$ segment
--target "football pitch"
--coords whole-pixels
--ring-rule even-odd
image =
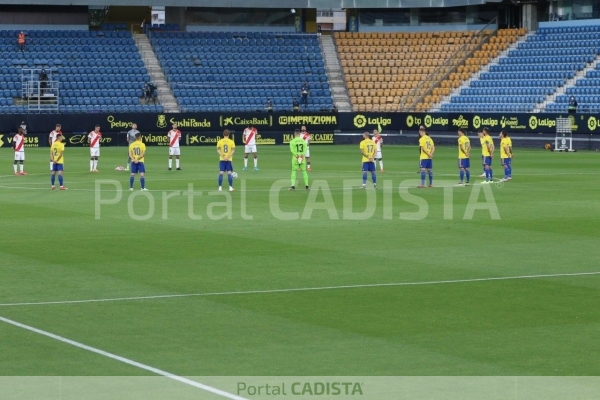
[[[312,146],[311,191],[305,191],[301,180],[295,192],[289,192],[290,158],[288,147],[259,146],[259,171],[242,171],[242,155],[233,156],[237,174],[234,193],[216,193],[218,159],[214,147],[182,148],[182,171],[167,171],[167,148],[149,146],[146,160],[148,192],[128,191],[128,173],[113,170],[127,161],[125,148],[103,148],[97,173],[89,173],[89,149],[67,147],[65,154],[65,191],[50,191],[48,149],[26,149],[26,176],[12,176],[12,149],[0,152],[0,214],[3,237],[0,255],[0,336],[2,340],[0,376],[136,376],[154,373],[7,322],[13,321],[180,376],[345,376],[600,375],[600,329],[600,181],[598,152],[560,154],[539,150],[516,150],[512,182],[482,186],[473,176],[470,187],[453,187],[458,181],[455,147],[439,147],[434,158],[434,188],[418,189],[416,147],[384,147],[385,173],[378,173],[378,190],[357,190],[361,179],[359,146]],[[474,176],[482,172],[477,157],[471,161]],[[503,177],[498,158],[494,160],[495,178]]]

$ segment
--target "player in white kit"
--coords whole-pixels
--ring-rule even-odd
[[[88,134],[88,143],[90,147],[90,172],[99,172],[97,168],[98,164],[98,160],[100,155],[100,142],[102,137],[102,133],[100,131],[100,125],[95,125],[95,129]]]
[[[306,131],[306,126],[302,126],[301,129],[301,133],[300,137],[305,141],[306,145],[306,151],[305,156],[307,171],[311,171],[310,156],[310,142],[311,140],[310,133]]]
[[[244,130],[243,135],[243,140],[245,145],[244,166],[243,171],[247,170],[248,158],[249,154],[252,153],[254,158],[254,170],[258,172],[258,167],[256,141],[257,130],[255,127],[248,125],[246,129]]]
[[[168,170],[172,170],[172,157],[175,156],[176,158],[176,170],[181,170],[180,165],[180,147],[181,133],[178,129],[178,125],[175,123],[173,123],[172,128],[168,133],[169,147],[169,153]]]
[[[381,147],[383,143],[383,139],[380,133],[376,128],[374,131],[373,129],[373,139],[372,139],[376,146],[376,151],[374,159],[375,162],[379,160],[380,168],[380,172],[384,172],[383,162],[382,157],[382,152]]]
[[[55,128],[56,129],[49,133],[49,146],[51,147],[54,142],[55,142],[58,134],[62,135],[61,129],[61,125],[60,124],[56,124]],[[50,171],[53,171],[53,164],[54,164],[52,160],[50,160]]]
[[[24,164],[25,156],[24,152],[25,136],[25,132],[22,128],[18,128],[18,132],[13,139],[13,147],[15,155],[14,156],[14,166],[13,164],[14,171],[14,175],[28,175],[24,170]],[[17,168],[18,164],[20,167],[20,172],[18,172]]]

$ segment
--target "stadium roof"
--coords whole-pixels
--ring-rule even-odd
[[[153,5],[157,6],[194,7],[267,8],[306,8],[329,9],[352,8],[412,8],[435,7],[450,7],[470,5],[479,5],[489,3],[498,3],[503,0],[280,0],[276,1],[268,0],[221,0],[217,1],[211,0],[31,0],[27,1],[19,0],[0,0],[0,4],[21,5],[25,4],[38,5],[58,5],[131,6],[146,6]]]

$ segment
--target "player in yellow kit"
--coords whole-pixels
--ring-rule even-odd
[[[134,183],[135,176],[138,172],[140,175],[140,182],[142,191],[147,191],[147,188],[145,186],[145,156],[146,148],[145,144],[141,141],[141,133],[137,132],[135,135],[135,141],[130,144],[129,149],[129,157],[132,161],[131,164],[130,189],[132,192]]]
[[[51,189],[54,190],[55,188],[55,180],[57,174],[58,176],[59,186],[60,190],[64,190],[68,189],[64,185],[63,177],[64,165],[64,152],[65,146],[63,142],[64,136],[60,133],[58,133],[51,147],[50,153],[51,153],[52,168],[51,181]]]
[[[459,152],[458,157],[458,161],[460,181],[458,186],[468,186],[470,179],[470,153],[471,149],[470,144],[470,139],[466,135],[466,130],[461,127],[458,131],[459,138],[458,141]],[[464,180],[466,174],[466,183]]]
[[[493,160],[494,146],[493,141],[489,134],[490,132],[488,127],[484,127],[480,133],[480,137],[482,145],[482,151],[483,161],[485,172],[485,181],[481,183],[487,184],[493,182],[492,161]]]
[[[376,168],[374,159],[376,152],[376,144],[370,138],[369,132],[364,132],[363,136],[363,140],[361,141],[359,146],[362,158],[363,183],[361,188],[364,189],[366,188],[367,176],[367,172],[371,172],[372,179],[374,188],[376,188],[376,184],[377,180],[376,175]]]
[[[219,176],[218,180],[219,186],[218,190],[222,192],[222,185],[224,172],[227,172],[228,175],[229,191],[234,191],[233,184],[233,179],[232,172],[233,174],[232,158],[235,151],[235,145],[234,141],[230,139],[230,130],[224,130],[223,135],[224,137],[218,141],[217,146],[217,152],[220,158],[219,167]]]
[[[512,141],[508,135],[507,131],[501,131],[499,136],[501,140],[500,146],[501,148],[501,162],[505,172],[503,181],[507,181],[512,179],[512,159],[513,155],[512,148]]]
[[[421,185],[418,187],[422,188],[425,187],[425,183],[426,173],[427,171],[429,178],[429,187],[433,187],[432,159],[435,151],[434,141],[428,136],[426,132],[425,127],[421,126],[419,130],[419,134],[420,138],[419,140],[420,152],[420,165]]]

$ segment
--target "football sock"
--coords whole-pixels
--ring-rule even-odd
[[[428,176],[429,174],[429,184],[432,185],[433,183],[433,175],[432,171],[429,171]]]
[[[489,171],[487,168],[485,171],[485,176],[487,182],[489,179]]]
[[[465,171],[464,170],[460,170],[459,177],[460,175],[460,182],[463,182],[464,180]]]
[[[233,176],[230,174],[228,174],[228,182],[230,187],[234,186],[233,185]]]
[[[130,188],[133,188],[134,182],[134,176],[130,176],[130,181],[129,179],[130,184]]]
[[[222,185],[223,179],[223,174],[220,174],[218,180],[219,187],[223,186]]]
[[[20,172],[23,172],[24,170],[24,164],[25,163],[21,162],[20,167]]]
[[[244,168],[247,168],[248,160],[247,158],[244,158]]]
[[[363,184],[364,185],[365,185],[367,180],[367,173],[365,172],[363,172],[363,178],[362,176]]]
[[[176,159],[176,168],[180,168],[180,159]]]
[[[51,176],[51,185],[54,186],[55,182],[55,176],[53,173]]]
[[[256,156],[254,159],[254,167],[257,168],[258,161]]]
[[[92,169],[97,170],[98,163],[98,159],[95,159],[94,162],[94,168]]]
[[[303,170],[302,172],[305,185],[306,186],[308,186],[309,178],[308,179],[308,174],[306,170]]]
[[[467,184],[470,180],[470,171],[468,170],[465,171],[466,179]]]
[[[425,185],[425,181],[426,173],[425,171],[421,171],[421,186],[424,186]]]
[[[58,176],[59,185],[62,186],[64,185],[63,176],[61,175]]]
[[[17,164],[15,164],[13,165],[14,169],[15,174],[17,171]]]
[[[377,181],[376,173],[375,172],[371,172],[372,181],[375,185]]]
[[[291,178],[291,186],[295,186],[296,178],[297,171],[294,169],[293,171],[292,169]]]
[[[91,172],[94,168],[94,161],[92,160],[90,160],[90,170]]]
[[[384,169],[383,165],[383,161],[381,160],[379,161],[380,167],[380,169],[383,170]]]
[[[489,180],[492,181],[493,179],[493,173],[491,168],[489,168]]]
[[[140,182],[142,190],[143,189],[145,188],[145,177],[140,177]]]
[[[169,158],[168,163],[168,168],[172,168],[172,160],[173,159]]]
[[[509,165],[508,168],[508,177],[512,177],[512,165]]]
[[[310,168],[310,162],[307,163],[307,168]]]

